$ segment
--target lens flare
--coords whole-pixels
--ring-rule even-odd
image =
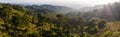
[[[104,9],[106,16],[104,17],[110,20],[113,20],[113,17],[111,7],[109,3],[108,5],[104,5]]]

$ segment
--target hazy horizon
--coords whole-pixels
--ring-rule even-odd
[[[66,6],[74,8],[77,8],[89,6],[101,5],[110,3],[119,2],[119,0],[0,0],[1,3],[9,3],[22,4],[46,4],[57,5]]]

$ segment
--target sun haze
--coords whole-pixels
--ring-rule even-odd
[[[16,3],[14,4],[18,3],[16,4],[22,4],[26,3],[31,4],[51,4],[65,6],[71,7],[75,7],[78,8],[76,7],[88,6],[92,6],[105,4],[117,2],[119,2],[119,0],[0,0],[0,2],[5,3]]]

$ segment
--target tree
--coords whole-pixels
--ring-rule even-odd
[[[14,9],[21,12],[25,12],[25,8],[20,5],[14,5],[12,6],[13,8]]]
[[[88,29],[87,27],[86,32],[88,32],[90,34],[95,34],[100,31],[98,29],[103,29],[107,26],[104,25],[106,25],[106,21],[103,20],[98,18],[92,18],[88,23],[87,25]],[[97,28],[97,27],[98,27],[99,28]]]

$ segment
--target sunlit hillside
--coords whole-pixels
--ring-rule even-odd
[[[35,0],[16,0],[18,1],[14,0],[0,0],[0,37],[120,37],[120,4],[119,0],[106,0],[108,1],[102,0],[97,0],[99,1],[93,0],[84,0],[86,1],[78,0],[40,0],[42,1],[38,0],[34,1]]]

